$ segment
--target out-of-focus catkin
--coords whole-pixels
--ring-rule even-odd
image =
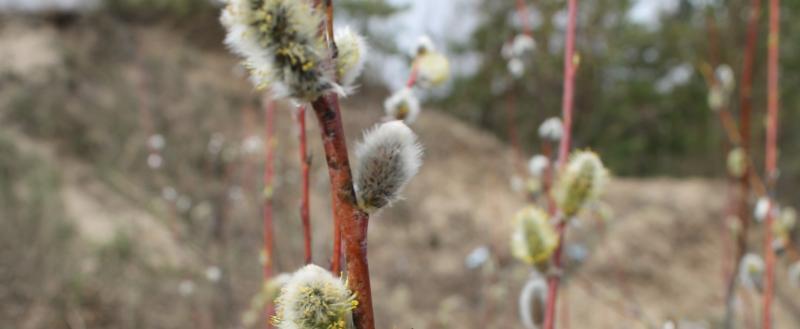
[[[566,218],[570,218],[578,213],[588,201],[595,199],[602,191],[607,180],[608,174],[599,157],[594,152],[588,151],[576,151],[570,157],[567,165],[560,174],[555,192],[556,200],[561,211]]]
[[[511,247],[512,255],[526,263],[534,265],[540,264],[548,260],[558,244],[558,236],[549,220],[547,213],[542,209],[532,206],[528,206],[519,211],[514,218],[514,228],[511,239]]]
[[[352,90],[356,79],[360,76],[364,68],[366,61],[368,49],[366,42],[362,36],[349,27],[344,27],[336,29],[334,38],[337,46],[338,54],[336,62],[337,75],[341,84],[345,90]]]

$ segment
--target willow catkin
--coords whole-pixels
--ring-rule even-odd
[[[416,135],[401,121],[391,121],[379,125],[365,132],[362,142],[356,147],[355,179],[358,204],[364,211],[373,212],[385,207],[400,198],[400,193],[402,189],[418,171],[421,165],[422,148],[417,141]]]

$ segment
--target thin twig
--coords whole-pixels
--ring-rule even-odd
[[[523,31],[523,33],[531,37],[532,37],[532,30],[530,21],[529,14],[525,0],[517,0],[516,5],[517,13],[520,19]]]
[[[312,264],[312,241],[310,217],[310,193],[309,189],[310,181],[310,158],[308,154],[307,147],[306,120],[306,109],[304,105],[297,106],[296,118],[298,126],[299,149],[301,165],[301,189],[300,212],[301,223],[303,227],[304,245],[304,260],[306,264]]]
[[[758,37],[758,25],[761,8],[761,0],[751,0],[742,68],[742,75],[739,93],[739,134],[741,147],[746,155],[751,154],[750,139],[750,126],[752,107],[752,91],[755,53]],[[732,328],[734,300],[736,293],[736,282],[741,260],[747,249],[747,233],[749,229],[750,215],[749,199],[752,185],[750,182],[753,176],[750,172],[754,170],[750,161],[745,161],[745,174],[739,180],[740,188],[738,198],[738,218],[740,226],[737,235],[736,252],[730,277],[727,284],[726,297],[726,311],[724,321],[724,328],[728,329]]]
[[[418,74],[418,67],[417,63],[416,58],[412,61],[411,71],[409,75],[409,77],[406,84],[406,87],[410,88],[414,86],[417,80]]]
[[[334,11],[332,0],[325,0],[326,28],[327,35],[329,46],[332,51],[333,59],[336,59],[338,56],[338,49],[335,42],[334,35],[334,21],[333,17]]]
[[[325,37],[328,41],[328,47],[332,50],[331,54],[330,63],[331,67],[335,67],[335,62],[338,57],[338,48],[336,45],[334,35],[334,17],[333,4],[332,0],[325,0],[325,14],[326,18],[324,26],[320,26],[319,33]],[[333,231],[333,243],[332,252],[331,271],[334,275],[339,276],[341,272],[342,248],[342,224],[338,216],[334,216]],[[315,8],[319,8],[322,0],[314,0],[314,4]],[[336,106],[337,118],[338,116],[338,97],[335,102]]]
[[[565,165],[570,146],[571,138],[573,102],[574,95],[575,59],[574,51],[576,22],[577,18],[577,0],[568,0],[568,21],[564,59],[564,87],[562,105],[562,110],[564,130],[559,150],[558,161],[558,167],[561,168]],[[554,329],[555,317],[558,289],[561,274],[557,273],[548,279],[548,296],[544,324],[544,329]],[[553,265],[558,273],[561,268],[561,258],[566,227],[566,219],[561,219],[557,225],[557,231],[559,238],[558,244],[553,256]]]
[[[780,0],[771,0],[769,10],[768,61],[767,80],[768,86],[768,103],[765,163],[765,174],[768,188],[772,197],[774,193],[777,176],[777,144],[779,101],[779,42],[780,28],[779,24],[780,12]],[[762,329],[770,329],[772,322],[772,302],[774,291],[775,254],[772,248],[772,228],[774,219],[773,212],[774,202],[770,202],[766,218],[764,246],[766,273],[763,298]]]
[[[349,287],[356,295],[358,306],[353,313],[354,322],[357,329],[374,329],[374,325],[371,292],[367,256],[367,231],[369,216],[357,207],[352,175],[340,113],[338,98],[334,93],[319,98],[312,103],[316,115],[320,125],[331,185],[332,199],[334,210],[334,223],[341,226],[342,237],[344,241],[348,283]]]
[[[274,132],[274,120],[275,102],[266,96],[263,99],[265,110],[265,162],[264,166],[263,221],[264,264],[263,265],[263,277],[265,285],[274,272],[272,266],[273,262],[274,232],[273,225],[273,203],[274,151],[275,147]],[[265,307],[265,313],[269,319],[266,322],[266,328],[268,329],[272,327],[269,316],[273,314],[274,306],[272,302],[268,302]]]

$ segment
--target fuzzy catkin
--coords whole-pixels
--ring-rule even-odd
[[[324,63],[331,55],[324,41],[317,33],[318,28],[323,20],[321,13],[313,9],[308,1],[280,0],[231,0],[223,13],[221,20],[228,31],[225,42],[234,52],[244,57],[244,64],[250,71],[251,79],[258,88],[270,87],[277,96],[287,96],[303,100],[310,101],[329,91],[337,91],[342,89],[333,81],[333,72]]]
[[[334,38],[337,46],[338,54],[336,62],[337,75],[341,84],[345,90],[352,90],[356,79],[360,76],[364,68],[366,61],[368,49],[366,42],[362,36],[349,27],[336,29]]]
[[[556,200],[560,209],[566,218],[570,218],[579,212],[587,202],[597,197],[604,187],[608,174],[600,159],[594,152],[588,151],[577,151],[572,154],[566,167],[559,177],[556,187]]]
[[[410,124],[414,122],[418,116],[421,110],[419,100],[414,93],[413,88],[405,87],[397,91],[384,101],[384,107],[385,111],[388,117],[395,120],[402,120],[405,124]]]
[[[304,267],[294,273],[281,289],[281,293],[277,300],[277,312],[273,321],[279,329],[344,329],[349,328],[352,322],[352,310],[358,305],[354,295],[347,288],[345,282],[335,277],[328,271],[316,265],[311,264]]]
[[[401,121],[391,121],[379,125],[369,130],[364,134],[363,141],[356,148],[355,180],[358,203],[363,210],[369,212],[374,212],[386,206],[399,199],[401,190],[418,171],[421,165],[422,148],[417,142],[417,136]]]
[[[526,329],[538,329],[543,320],[546,305],[547,283],[543,276],[539,273],[534,271],[526,283],[523,287],[519,297],[518,305],[521,322]]]
[[[437,52],[431,51],[427,51],[417,57],[416,62],[418,73],[417,83],[424,88],[430,88],[440,86],[448,80],[450,76],[450,65],[448,59],[443,55]]]
[[[538,129],[538,133],[540,138],[551,141],[555,142],[560,140],[563,134],[563,125],[561,119],[558,117],[551,117],[542,122]]]
[[[546,169],[550,166],[550,161],[547,157],[543,155],[537,154],[530,158],[527,165],[528,173],[532,176],[537,177],[541,177],[544,173]]]
[[[742,147],[736,147],[729,151],[727,158],[727,167],[728,171],[731,176],[739,178],[743,176],[746,172],[747,168],[747,157],[746,153]]]
[[[511,249],[512,255],[526,263],[533,265],[539,264],[548,260],[557,246],[559,238],[555,230],[549,221],[549,217],[545,211],[536,207],[530,206],[524,208],[517,213],[514,218],[514,228],[511,238]]]
[[[762,287],[763,275],[764,269],[765,267],[763,259],[758,255],[753,253],[745,254],[741,260],[739,271],[739,282],[745,287],[749,289],[754,289],[760,291]]]

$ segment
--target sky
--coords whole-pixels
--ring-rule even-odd
[[[454,74],[470,74],[477,66],[475,62],[481,60],[473,56],[456,57],[449,53],[446,46],[448,42],[464,41],[480,23],[477,7],[481,2],[477,0],[388,0],[389,3],[400,5],[410,5],[410,9],[378,24],[377,28],[392,31],[397,37],[396,41],[400,49],[411,49],[420,35],[429,35],[438,46],[451,58]],[[632,21],[646,25],[657,26],[658,16],[663,12],[669,12],[677,9],[678,0],[637,0],[629,12],[627,17]],[[371,64],[373,68],[378,68],[380,78],[391,89],[397,89],[403,87],[403,80],[395,78],[407,76],[408,72],[408,60],[401,57],[392,58],[373,58]],[[692,0],[697,3],[704,3],[712,0]]]

